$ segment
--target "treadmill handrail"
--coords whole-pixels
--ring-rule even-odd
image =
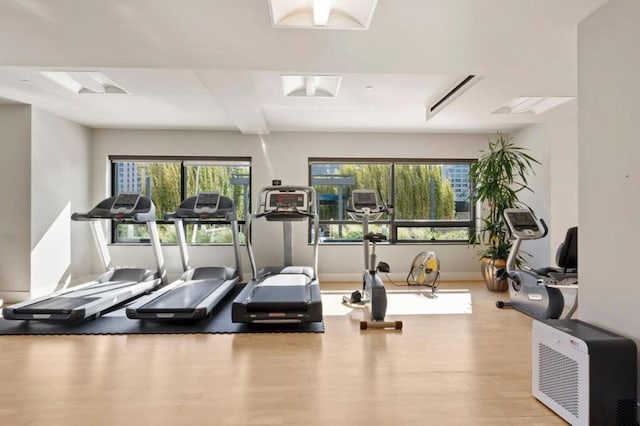
[[[311,218],[315,217],[313,213],[309,213],[297,210],[272,210],[261,213],[255,215],[256,218],[267,217],[271,215],[278,215],[276,214],[285,215],[294,215],[303,216]]]
[[[198,223],[227,224],[231,224],[237,220],[235,212],[226,213],[224,217],[218,217],[203,215],[197,216],[187,216],[177,215],[176,212],[165,213],[164,219],[165,221],[174,222],[177,220],[181,220],[188,223]]]
[[[137,212],[132,215],[120,214],[114,214],[110,213],[103,215],[91,215],[88,213],[80,213],[76,212],[71,215],[71,220],[76,221],[86,221],[109,220],[120,220],[127,219],[135,221],[135,222],[144,223],[155,221],[155,211],[151,212]]]

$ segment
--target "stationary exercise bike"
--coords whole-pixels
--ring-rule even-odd
[[[560,318],[564,309],[565,303],[561,288],[568,288],[577,289],[577,252],[577,228],[572,228],[567,234],[565,241],[558,252],[558,264],[565,269],[559,269],[550,267],[538,270],[528,269],[516,269],[516,261],[522,241],[540,239],[547,235],[548,229],[543,220],[538,220],[530,210],[522,208],[513,208],[504,210],[504,215],[508,226],[515,240],[508,257],[505,270],[498,271],[496,276],[507,278],[510,298],[509,302],[500,301],[495,303],[498,308],[510,307],[539,320]],[[577,305],[577,294],[574,302],[562,319],[569,319],[576,309]]]
[[[379,233],[370,233],[368,229],[369,220],[378,220],[384,213],[389,212],[389,208],[381,201],[379,204],[375,190],[361,190],[352,191],[351,206],[347,208],[348,214],[355,220],[362,222],[363,230],[363,241],[365,268],[363,275],[363,287],[361,291],[355,291],[349,296],[343,296],[343,304],[353,307],[365,309],[367,320],[360,321],[360,329],[364,330],[373,328],[380,329],[385,328],[402,329],[402,321],[385,321],[387,302],[386,290],[378,272],[390,272],[387,264],[383,262],[376,266],[376,244],[387,240],[386,235]],[[368,253],[371,245],[371,254]]]

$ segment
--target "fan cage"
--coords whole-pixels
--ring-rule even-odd
[[[430,287],[434,292],[439,285],[440,277],[440,263],[438,258],[433,251],[424,251],[417,254],[411,264],[409,273],[408,273],[406,281],[409,286],[415,286]]]

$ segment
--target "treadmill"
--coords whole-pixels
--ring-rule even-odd
[[[232,303],[232,322],[237,323],[318,322],[322,321],[322,305],[319,281],[317,276],[319,233],[319,220],[316,210],[317,197],[313,187],[297,186],[276,186],[264,187],[260,192],[256,212],[247,218],[247,244],[252,271],[252,278]],[[263,268],[258,272],[251,243],[251,228],[253,221],[262,218],[283,223],[284,239],[284,266]],[[314,266],[293,266],[293,222],[313,220],[314,226]]]
[[[238,239],[238,225],[233,200],[216,192],[202,192],[183,201],[176,212],[167,214],[164,219],[174,221],[184,272],[180,279],[149,296],[138,300],[126,308],[126,316],[133,319],[195,320],[208,317],[214,308],[238,282],[242,275]],[[190,268],[188,251],[184,228],[185,221],[198,222],[204,220],[231,224],[236,267],[220,266],[202,267]]]
[[[151,200],[138,193],[122,193],[104,200],[87,213],[73,213],[71,219],[75,221],[86,221],[91,224],[94,238],[101,260],[106,271],[94,280],[77,286],[3,308],[3,318],[11,320],[42,320],[75,321],[98,318],[104,311],[156,288],[166,282],[166,274],[155,217],[155,207]],[[146,224],[156,263],[156,271],[142,268],[116,268],[112,264],[103,230],[100,220],[123,220],[125,219]]]

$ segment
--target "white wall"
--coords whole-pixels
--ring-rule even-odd
[[[637,80],[640,63],[640,50],[637,45],[640,38],[640,2],[636,0],[613,0],[580,23],[578,28],[579,88],[579,226],[580,300],[579,315],[582,319],[628,336],[640,341],[640,284],[638,280],[638,256],[637,247],[640,236],[638,213],[640,206],[640,151],[639,134],[640,112],[638,105],[640,90]]]
[[[572,101],[569,105],[569,114],[565,116],[561,120],[555,121],[549,125],[550,151],[550,201],[551,199],[549,218],[551,218],[550,226],[551,264],[555,263],[556,249],[564,240],[567,229],[578,225],[578,127],[576,102]]]
[[[30,252],[30,166],[31,108],[27,105],[0,105],[0,198],[2,202],[0,221],[0,298],[7,300],[14,300],[28,295],[30,278],[29,256]]]
[[[550,225],[550,201],[549,190],[551,168],[549,154],[550,149],[549,130],[546,125],[531,125],[513,134],[516,145],[527,149],[526,153],[530,155],[542,164],[533,164],[534,174],[529,175],[528,182],[531,192],[526,190],[519,193],[519,199],[535,211],[536,215]],[[534,268],[549,266],[550,250],[549,238],[523,242],[522,250],[532,256],[524,256],[530,266]]]
[[[252,182],[255,194],[260,187],[267,185],[275,178],[282,179],[285,184],[308,184],[308,157],[350,157],[441,158],[445,159],[476,158],[487,142],[486,135],[439,135],[352,133],[275,133],[268,135],[242,135],[236,132],[184,131],[94,130],[92,202],[96,203],[109,194],[108,155],[187,155],[210,156],[252,156]],[[410,263],[416,253],[427,248],[436,251],[441,260],[443,279],[479,279],[479,263],[474,257],[474,250],[464,245],[400,245],[379,247],[379,258],[391,264],[394,279],[404,279]],[[358,280],[363,266],[361,245],[320,246],[319,272],[322,280]],[[261,221],[256,224],[254,237],[257,262],[260,266],[282,263],[282,238],[281,225]],[[150,267],[153,263],[150,247],[133,247],[111,246],[114,263],[122,262]],[[227,248],[193,247],[191,251],[194,265],[209,263],[214,256],[217,262],[232,263],[232,252]],[[306,224],[298,223],[295,228],[294,256],[297,263],[311,264],[313,251],[306,243]],[[177,247],[163,246],[169,273],[176,274],[181,270]],[[243,251],[245,273],[250,271],[245,250]]]
[[[88,275],[91,271],[93,245],[87,223],[72,223],[70,219],[71,213],[77,211],[86,211],[90,206],[89,198],[90,178],[89,168],[90,160],[90,143],[91,133],[89,129],[40,109],[32,108],[31,168],[31,297],[52,292],[59,283],[82,276]]]
[[[535,211],[538,217],[543,218],[549,227],[549,234],[546,238],[524,243],[522,249],[532,255],[529,259],[529,265],[535,268],[556,265],[556,252],[559,245],[563,241],[568,228],[577,225],[578,217],[578,196],[577,113],[575,101],[562,107],[562,112],[550,117],[545,124],[532,125],[513,133],[515,144],[528,149],[528,153],[540,162],[540,165],[534,165],[535,175],[530,175],[529,182],[532,192],[522,191],[521,199]]]

